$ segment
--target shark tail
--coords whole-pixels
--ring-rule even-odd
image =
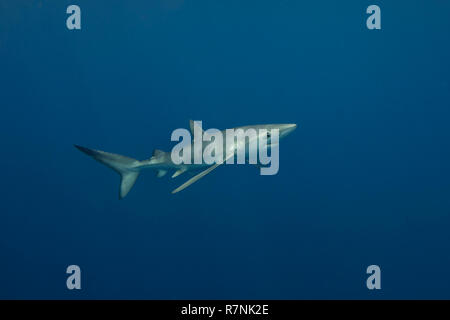
[[[135,159],[120,155],[97,150],[91,149],[77,145],[74,146],[82,152],[90,156],[99,162],[109,167],[121,175],[121,179],[119,191],[119,199],[124,198],[129,192],[135,183],[139,175],[140,171],[139,166],[141,163],[140,161]]]

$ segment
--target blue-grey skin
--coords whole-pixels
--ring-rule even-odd
[[[200,168],[205,170],[189,180],[181,186],[172,192],[175,193],[182,190],[216,168],[219,164],[210,165],[205,163],[197,164],[193,164],[193,154],[191,164],[175,164],[172,160],[171,153],[158,150],[154,150],[152,158],[140,161],[135,159],[120,155],[97,150],[90,149],[76,145],[76,148],[112,169],[121,175],[121,181],[119,193],[119,199],[124,198],[132,188],[141,170],[146,169],[152,169],[157,171],[157,176],[162,177],[170,170],[175,171],[171,178],[173,178],[187,171],[198,171]],[[256,132],[263,132],[259,129],[265,129],[269,131],[273,129],[277,129],[279,133],[279,139],[282,139],[296,129],[296,124],[269,124],[267,125],[256,125],[239,127],[233,128],[234,130],[241,129],[245,131],[251,128],[256,130]],[[248,144],[238,146],[234,145],[232,150],[225,153],[228,155],[233,155],[239,152],[240,148],[244,148],[248,155]],[[201,153],[207,145],[214,142],[202,143]],[[191,120],[191,131],[193,134],[194,128],[194,124]],[[193,142],[191,144],[192,151],[194,149]],[[226,130],[222,131],[224,138]],[[268,144],[270,143],[270,139],[268,139]],[[224,142],[224,151],[225,149],[225,140]]]

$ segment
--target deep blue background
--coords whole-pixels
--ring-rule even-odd
[[[0,231],[0,298],[211,298],[290,298],[450,298],[450,148],[450,25],[448,1],[268,1],[256,0],[50,1],[0,0],[0,132],[1,136]],[[203,120],[204,127],[227,128],[248,124],[294,122],[301,126],[282,142],[280,170],[276,176],[262,176],[251,166],[224,166],[178,195],[169,193],[188,177],[156,179],[153,172],[143,173],[126,199],[118,201],[119,176],[74,149],[73,143],[143,159],[148,158],[154,148],[171,150],[170,135],[173,129],[188,126],[188,119]],[[67,291],[65,268],[72,263],[82,267],[82,291]],[[370,264],[381,265],[382,291],[367,291],[365,269]],[[365,8],[377,3],[382,9],[382,30],[367,30]],[[66,30],[67,5],[78,4],[82,11],[82,31]]]

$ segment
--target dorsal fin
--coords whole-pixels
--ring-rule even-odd
[[[152,156],[157,158],[163,156],[165,152],[161,150],[158,149],[154,149],[152,155]]]
[[[190,131],[192,136],[194,136],[194,127],[198,127],[201,131],[203,134],[203,130],[200,125],[199,127],[198,124],[194,123],[197,121],[191,120],[190,121]]]

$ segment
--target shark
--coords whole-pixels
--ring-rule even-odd
[[[249,140],[242,144],[235,144],[232,149],[227,152],[223,155],[223,161],[212,164],[191,162],[190,164],[183,163],[177,164],[172,160],[171,152],[165,152],[155,148],[150,159],[140,160],[118,154],[92,149],[78,145],[74,145],[77,149],[118,173],[120,176],[119,199],[123,199],[130,191],[134,185],[142,170],[149,169],[156,171],[156,176],[159,178],[165,176],[169,171],[173,172],[172,178],[176,178],[182,174],[188,172],[197,174],[171,192],[176,193],[188,187],[217,168],[239,152],[241,148],[245,148],[245,151],[248,156],[248,149]],[[271,130],[278,130],[279,139],[284,138],[296,129],[297,125],[290,123],[288,124],[269,124],[251,125],[232,128],[234,130],[240,129],[245,130],[250,129],[254,129],[258,132],[262,132],[267,135],[268,146],[271,147],[270,134]],[[197,128],[196,122],[190,119],[190,131],[193,136]],[[201,150],[203,151],[208,144],[203,143]],[[193,151],[194,141],[192,138],[191,145]],[[225,134],[225,129],[221,133]]]

